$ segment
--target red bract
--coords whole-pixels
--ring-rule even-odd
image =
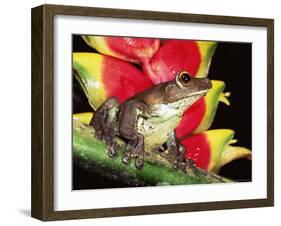
[[[228,102],[227,96],[229,96],[229,93],[223,93],[225,87],[225,83],[221,81],[211,80],[212,86],[207,95],[201,98],[190,107],[190,108],[186,110],[180,123],[176,130],[177,137],[181,137],[191,133],[199,133],[206,130],[210,128],[214,119],[215,115],[219,102],[223,102],[227,105],[230,105],[229,100]]]
[[[186,135],[191,133],[197,129],[200,124],[206,112],[206,106],[204,97],[202,97],[196,102],[187,110],[185,112],[182,119],[181,119],[180,123],[177,127],[176,129],[176,133],[177,137],[182,137]]]
[[[183,70],[187,71],[191,75],[195,77],[206,77],[211,59],[215,49],[217,43],[211,42],[203,42],[184,40],[167,40],[152,58],[149,62],[147,60],[143,66],[144,70],[153,82],[155,84],[156,84],[174,79],[177,73]]]
[[[111,57],[99,54],[93,53],[73,53],[73,67],[75,70],[76,77],[83,89],[91,105],[95,110],[109,97],[114,96],[121,102],[138,93],[143,91],[148,88],[152,86],[151,81],[140,71],[132,65],[124,61]]]
[[[193,160],[195,162],[196,166],[208,171],[211,171],[217,173],[222,166],[236,159],[242,158],[246,158],[251,159],[251,151],[243,147],[234,146],[230,145],[238,141],[237,140],[233,140],[234,132],[233,130],[225,129],[218,129],[214,130],[210,130],[188,137],[180,142],[186,147],[186,157]]]
[[[138,38],[118,37],[114,37],[92,36],[82,36],[88,45],[94,48],[99,52],[107,55],[117,57],[117,58],[136,63],[140,63],[149,60],[155,53],[158,50],[160,43],[159,39],[145,38]]]
[[[181,142],[186,148],[186,158],[191,159],[195,162],[196,166],[201,168],[207,170],[211,159],[211,147],[208,140],[206,136],[206,134],[202,133],[190,137]]]
[[[104,88],[106,92],[108,97],[113,96],[117,97],[120,102],[124,101],[130,97],[138,93],[143,91],[152,86],[151,82],[142,72],[138,70],[130,64],[126,62],[110,57],[104,56],[101,80],[104,85]]]

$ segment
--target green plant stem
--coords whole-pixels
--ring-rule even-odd
[[[93,128],[82,123],[74,119],[73,126],[73,151],[74,163],[80,167],[90,172],[94,172],[104,177],[121,181],[131,186],[165,185],[197,184],[208,183],[229,182],[229,180],[214,174],[207,172],[195,167],[191,167],[184,172],[181,170],[175,169],[170,166],[168,161],[163,156],[157,155],[151,155],[146,157],[144,167],[141,169],[137,169],[134,163],[134,159],[127,165],[122,162],[122,155],[124,148],[121,147],[114,159],[109,157],[106,152],[106,145],[95,137],[95,132]]]

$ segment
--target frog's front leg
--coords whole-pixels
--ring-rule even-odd
[[[168,150],[169,151],[171,152],[172,158],[172,164],[174,168],[179,168],[184,170],[191,165],[194,165],[194,163],[192,160],[188,159],[186,159],[186,150],[184,146],[178,142],[175,131],[173,131],[170,136],[167,142]]]
[[[115,155],[116,153],[117,144],[116,140],[117,126],[117,113],[119,109],[119,104],[118,100],[114,97],[110,97],[98,108],[93,117],[91,120],[90,125],[91,125],[95,128],[96,136],[97,138],[102,140],[106,143],[108,155],[111,157]]]
[[[141,113],[139,112],[144,112],[147,107],[147,105],[142,102],[138,101],[134,101],[136,102],[129,102],[123,105],[120,109],[119,133],[119,135],[124,139],[128,141],[125,153],[124,155],[123,162],[127,164],[130,161],[131,157],[136,158],[135,164],[137,168],[142,168],[144,164],[144,156],[145,152],[144,143],[144,136],[138,132],[137,127],[137,120]]]

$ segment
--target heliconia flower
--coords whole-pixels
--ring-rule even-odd
[[[93,108],[95,110],[109,97],[115,96],[120,102],[122,102],[132,96],[152,86],[151,80],[141,72],[135,67],[131,64],[113,57],[103,55],[95,53],[73,53],[73,67],[75,76],[83,89],[85,94],[88,98],[90,104]]]
[[[84,35],[82,37],[88,45],[96,49],[100,53],[116,57],[123,60],[138,63],[149,60],[155,53],[158,49],[160,45],[160,40],[155,38],[137,38],[121,37],[99,36],[90,36]]]
[[[245,147],[231,146],[238,141],[233,139],[234,135],[234,131],[229,129],[216,129],[214,130],[210,130],[188,137],[180,142],[185,146],[186,150],[186,157],[193,160],[195,162],[196,166],[208,171],[211,171],[217,174],[222,166],[232,161],[237,159],[244,158],[251,159],[251,151]]]
[[[169,40],[164,42],[164,43],[150,61],[146,61],[143,65],[143,69],[153,82],[155,84],[156,84],[174,79],[178,72],[184,70],[188,72],[191,76],[196,77],[205,77],[207,76],[211,60],[217,45],[218,44],[215,42],[197,41],[181,40]]]
[[[93,112],[82,112],[84,113],[79,113],[73,114],[73,120],[78,120],[83,123],[87,125],[89,125],[92,118],[94,114]]]
[[[176,130],[177,137],[182,137],[190,133],[194,134],[199,133],[206,130],[210,128],[214,119],[217,109],[219,102],[222,102],[229,106],[230,104],[227,98],[230,94],[229,92],[224,93],[225,84],[223,81],[211,80],[212,86],[207,95],[201,98],[196,102],[188,109],[185,112]]]

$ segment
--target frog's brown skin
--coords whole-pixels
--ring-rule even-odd
[[[128,163],[132,157],[137,159],[135,163],[137,168],[142,168],[144,163],[144,154],[154,150],[163,150],[163,146],[173,155],[173,166],[181,168],[185,168],[186,164],[185,151],[185,147],[178,143],[175,134],[175,129],[178,125],[184,112],[195,102],[201,97],[206,94],[211,87],[211,83],[209,79],[205,78],[190,78],[187,72],[183,71],[178,74],[175,80],[170,81],[156,85],[132,97],[120,104],[115,97],[111,97],[104,102],[94,115],[90,124],[96,129],[96,136],[100,139],[104,140],[108,148],[108,153],[110,157],[115,156],[117,147],[116,137],[123,139],[127,144],[127,146],[123,160],[124,163]]]

